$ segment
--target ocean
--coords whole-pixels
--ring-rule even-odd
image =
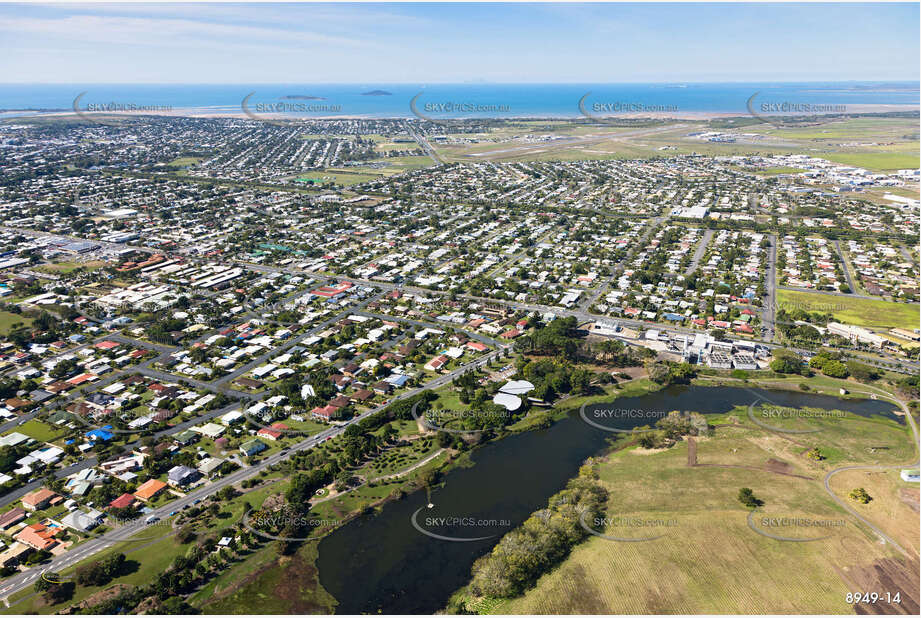
[[[0,111],[4,117],[22,114],[23,110],[72,110],[75,101],[80,110],[127,111],[137,108],[195,114],[283,113],[296,116],[335,117],[410,118],[417,115],[435,118],[489,117],[500,118],[531,117],[578,117],[584,112],[594,115],[639,113],[682,114],[746,114],[751,106],[758,113],[854,112],[881,111],[919,107],[919,82],[815,82],[811,83],[539,84],[253,84],[249,85],[117,84],[0,84]]]

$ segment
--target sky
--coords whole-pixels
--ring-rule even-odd
[[[0,83],[200,83],[245,84],[268,83],[543,83],[869,81],[919,80],[919,4],[386,4],[0,4]]]

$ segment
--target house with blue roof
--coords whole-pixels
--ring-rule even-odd
[[[86,437],[92,441],[110,441],[115,435],[110,431],[112,428],[111,424],[104,427],[92,430],[86,433]]]
[[[392,374],[385,378],[384,381],[397,387],[402,387],[410,380],[409,376],[402,374]]]

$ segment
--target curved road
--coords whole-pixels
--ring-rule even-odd
[[[851,506],[834,493],[830,486],[830,481],[832,477],[841,472],[853,470],[886,470],[910,467],[915,468],[919,466],[918,456],[921,451],[918,429],[908,407],[902,402],[893,398],[887,398],[899,405],[905,413],[907,421],[911,428],[914,436],[914,444],[916,451],[915,459],[909,463],[897,465],[852,465],[840,467],[829,471],[824,479],[825,490],[836,503],[872,530],[882,539],[890,544],[909,559],[914,558],[911,554],[878,527],[859,513]],[[880,393],[870,393],[866,391],[853,391],[863,393],[880,395]]]

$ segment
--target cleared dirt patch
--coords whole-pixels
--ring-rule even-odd
[[[687,466],[697,466],[697,441],[692,437],[688,437],[688,459]]]
[[[901,488],[899,491],[899,499],[910,507],[913,511],[917,512],[921,511],[921,505],[919,505],[919,490],[910,488]]]
[[[839,574],[852,591],[876,592],[884,595],[890,592],[893,596],[897,591],[900,595],[900,603],[886,603],[885,600],[874,604],[860,603],[854,605],[854,609],[857,614],[887,614],[918,615],[921,596],[919,592],[919,564],[917,560],[910,561],[903,559],[879,559],[868,565],[852,567],[846,570],[839,570]]]
[[[771,458],[767,460],[766,469],[772,472],[779,473],[789,473],[794,469],[789,463],[778,460],[774,458]]]

